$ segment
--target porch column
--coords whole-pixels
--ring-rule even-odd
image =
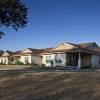
[[[79,55],[78,64],[78,69],[80,69],[82,65],[81,53],[79,51]]]
[[[67,66],[67,59],[68,61],[67,56],[68,56],[66,52],[66,62],[65,66]]]
[[[56,65],[56,60],[55,62],[56,58],[56,54],[54,54],[54,56],[52,60],[53,61],[52,64],[53,62],[53,67],[57,66]]]

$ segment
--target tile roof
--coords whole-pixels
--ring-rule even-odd
[[[8,51],[3,51],[1,55],[2,56],[9,56],[14,54],[14,52],[7,50]],[[5,55],[5,53],[8,53],[10,55]]]
[[[14,52],[7,50],[6,52],[11,55],[15,54],[14,53]]]
[[[95,50],[90,50],[83,48],[71,48],[73,49],[69,49],[59,50],[47,52],[47,53],[51,53],[64,52],[77,52],[90,53],[100,53],[100,52],[94,51]]]
[[[42,50],[42,52],[40,53],[44,53],[49,51],[53,49],[53,47],[51,48],[44,48],[39,50]]]
[[[17,54],[22,55],[27,54],[25,55],[30,54],[34,56],[39,56],[40,58],[42,52],[43,53],[48,51],[53,48],[49,48],[37,49],[31,48],[27,48],[24,50],[28,49],[32,51],[31,53],[29,52],[23,53],[23,51],[17,51],[13,54],[16,55]]]
[[[21,53],[21,51],[16,51],[12,54],[15,55],[20,55]]]
[[[35,51],[39,49],[30,48],[26,48],[28,49],[34,52]]]
[[[75,46],[75,48],[69,49],[55,50],[56,51],[52,50],[52,49],[44,53],[48,53],[59,52],[81,52],[94,53],[99,53],[100,55],[100,47],[94,42],[85,43],[75,44],[67,42],[64,42],[69,44]]]
[[[99,53],[100,53],[100,47],[94,42],[89,42],[91,43],[86,43],[78,44],[79,46],[79,48],[83,49],[94,52]]]
[[[42,49],[38,49],[37,51],[33,52],[32,56],[33,55],[38,56],[41,56],[41,54],[51,50],[53,48],[44,48]]]
[[[99,48],[99,46],[94,42],[91,42],[87,43],[81,43],[77,45],[80,46],[82,48],[89,48],[87,49],[95,48]]]

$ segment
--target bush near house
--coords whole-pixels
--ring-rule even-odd
[[[41,66],[39,64],[33,63],[29,65],[36,66]]]
[[[1,63],[0,64],[1,65],[5,65],[7,64]]]
[[[36,66],[41,66],[38,64],[34,63],[30,64],[30,63],[25,64],[19,61],[15,64],[18,65],[25,65]]]
[[[25,64],[19,61],[18,62],[17,60],[16,65],[23,65]]]

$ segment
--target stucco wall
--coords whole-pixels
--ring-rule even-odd
[[[55,58],[55,54],[49,54],[47,55],[43,55],[42,60],[42,64],[45,64],[45,66],[51,66],[51,63],[47,63],[46,60],[46,59],[47,56],[51,56],[51,60],[54,60]]]
[[[20,61],[25,64],[26,64],[25,59],[25,57],[28,57],[28,60],[31,65],[32,63],[41,65],[42,61],[41,63],[41,58],[39,57],[28,55],[26,56],[21,56],[21,57]]]
[[[32,56],[32,63],[40,65],[42,64],[42,58],[34,56]]]
[[[45,66],[52,66],[51,63],[47,63],[46,61],[46,57],[49,56],[51,56],[51,60],[53,60],[53,66],[65,66],[66,64],[66,54],[47,54],[49,55],[43,55],[42,62],[42,64],[45,64]],[[57,63],[55,60],[55,58],[56,60],[59,55],[61,56],[62,63],[61,61],[61,63]]]
[[[28,57],[28,60],[30,64],[32,63],[31,56],[32,55],[23,56],[25,55],[21,56],[21,57],[20,61],[25,64],[26,64],[25,61],[25,57]]]

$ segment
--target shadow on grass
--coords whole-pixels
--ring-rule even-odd
[[[28,67],[20,69],[15,69],[11,70],[13,69],[5,70],[0,70],[0,74],[5,75],[12,75],[10,76],[22,73],[27,73],[40,72],[96,72],[96,70],[94,69],[80,69],[80,70],[76,68],[68,67],[61,67],[63,66],[55,67],[46,67],[34,66],[30,66],[32,67]],[[21,67],[21,66],[20,65],[20,67]]]

